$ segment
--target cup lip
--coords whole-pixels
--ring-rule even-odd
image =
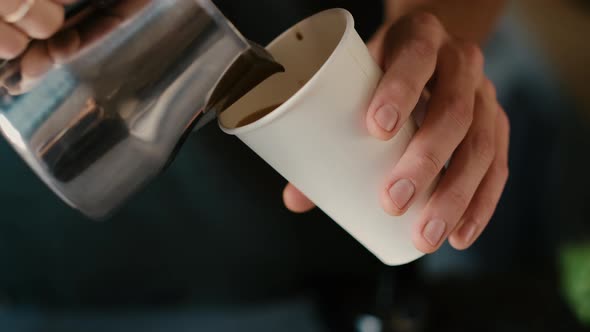
[[[305,85],[289,98],[280,106],[270,113],[258,120],[250,124],[235,128],[225,128],[218,118],[218,124],[222,131],[231,135],[241,135],[256,130],[269,124],[285,114],[296,103],[300,100],[302,96],[307,94],[313,87],[320,78],[322,74],[331,63],[335,61],[334,58],[340,53],[342,48],[346,47],[345,44],[348,37],[354,30],[354,19],[352,15],[348,10],[340,8],[335,8],[324,10],[297,23],[276,37],[267,47],[271,47],[288,34],[292,32],[294,28],[306,21],[321,16],[336,13],[344,16],[346,20],[346,27],[339,42],[328,58]]]

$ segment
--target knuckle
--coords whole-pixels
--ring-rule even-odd
[[[422,91],[423,87],[419,86],[417,82],[411,80],[397,79],[392,79],[387,86],[387,92],[389,99],[395,99],[390,101],[392,104],[400,106],[406,105],[409,103],[402,100],[410,100],[420,95]]]
[[[477,44],[469,42],[463,42],[460,47],[463,59],[465,60],[468,65],[474,67],[478,69],[483,68],[484,62],[484,57],[483,53],[481,49]]]
[[[426,173],[430,176],[435,176],[441,169],[443,165],[442,161],[435,154],[431,152],[425,151],[418,159],[417,165],[419,170]],[[414,181],[417,182],[423,182],[421,181]]]
[[[437,31],[444,30],[443,25],[436,15],[429,12],[423,12],[419,12],[415,13],[412,17],[411,23],[415,26],[430,31]]]
[[[411,55],[417,57],[417,59],[427,58],[431,58],[436,57],[438,50],[438,46],[435,41],[431,38],[419,36],[412,39],[408,44],[408,51],[411,52]]]
[[[475,44],[462,41],[454,41],[444,45],[442,55],[442,61],[455,68],[457,72],[451,73],[455,75],[463,76],[473,82],[479,87],[481,81],[484,76],[484,57],[480,48]]]
[[[443,101],[443,108],[445,113],[456,123],[457,127],[466,132],[471,125],[473,121],[473,104],[469,102],[469,99],[457,93],[449,96]]]
[[[447,197],[452,205],[453,206],[462,209],[467,207],[470,201],[470,198],[465,191],[459,188],[451,188],[447,193]]]
[[[471,140],[471,149],[474,154],[478,158],[482,165],[485,165],[486,169],[491,164],[495,156],[495,141],[493,135],[488,131],[481,131],[472,135]]]

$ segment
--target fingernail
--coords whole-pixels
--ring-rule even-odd
[[[463,238],[466,244],[471,244],[475,235],[477,229],[475,225],[471,224],[468,225],[463,227],[460,231],[459,236]]]
[[[374,118],[377,124],[384,130],[390,132],[394,129],[398,121],[399,116],[397,111],[393,107],[389,105],[384,105],[379,108],[375,114]]]
[[[398,209],[403,210],[406,206],[413,196],[415,192],[415,187],[411,180],[403,179],[396,182],[389,190],[389,194],[392,201]]]
[[[443,220],[439,219],[430,220],[423,230],[423,236],[429,244],[435,247],[439,244],[446,229],[446,224]]]

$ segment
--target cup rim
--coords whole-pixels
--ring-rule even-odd
[[[334,8],[332,9],[324,10],[301,21],[285,31],[275,38],[272,42],[267,45],[267,48],[271,47],[277,43],[288,34],[292,32],[294,28],[308,20],[314,19],[320,16],[336,13],[345,17],[346,21],[346,26],[344,31],[340,40],[330,55],[322,65],[304,85],[281,105],[272,112],[268,114],[256,121],[247,125],[235,128],[225,128],[218,118],[218,124],[222,131],[231,135],[241,135],[256,130],[269,124],[286,113],[294,104],[298,102],[301,97],[309,92],[320,78],[322,74],[331,63],[335,61],[334,58],[339,54],[341,49],[345,47],[345,43],[348,36],[354,31],[354,19],[352,15],[348,10],[340,8]]]

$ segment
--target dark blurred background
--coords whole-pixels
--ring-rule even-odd
[[[497,84],[500,99],[512,122],[511,179],[492,223],[472,250],[457,252],[447,246],[435,254],[404,267],[386,268],[319,211],[296,216],[283,209],[280,194],[285,181],[234,138],[223,135],[215,126],[210,126],[189,141],[170,170],[130,203],[114,220],[98,224],[87,221],[61,203],[26,167],[4,141],[0,139],[0,200],[3,212],[0,216],[0,331],[336,331],[584,331],[590,320],[590,197],[590,156],[590,1],[517,0],[510,5],[498,29],[485,47],[488,75]],[[267,0],[247,1],[221,0],[215,1],[245,35],[263,45],[302,18],[327,7],[345,7],[353,13],[362,36],[367,39],[382,21],[381,0],[361,1],[279,1]]]

